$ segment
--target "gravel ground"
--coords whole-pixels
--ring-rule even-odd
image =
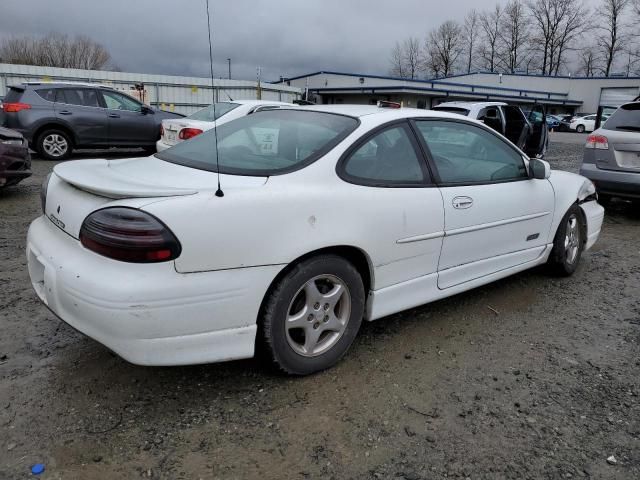
[[[27,479],[31,464],[45,463],[45,479],[181,478],[232,479],[258,478],[471,479],[640,478],[640,213],[621,201],[608,210],[602,237],[572,278],[552,278],[539,268],[457,296],[364,325],[350,353],[335,369],[306,378],[282,378],[258,360],[179,368],[145,368],[132,366],[59,321],[38,302],[29,284],[24,254],[27,223],[39,214],[38,186],[53,164],[35,160],[33,177],[16,187],[0,193],[0,329],[0,479]],[[576,137],[559,144],[554,138],[547,157],[554,167],[576,171],[582,148]]]

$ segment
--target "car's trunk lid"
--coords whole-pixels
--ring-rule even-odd
[[[594,133],[601,134],[608,138],[609,150],[596,150],[596,164],[599,169],[633,172],[640,173],[640,132],[633,131],[611,130],[601,129]]]
[[[117,160],[84,160],[72,161],[56,165],[48,187],[45,214],[56,225],[71,236],[78,238],[81,225],[87,215],[99,208],[106,206],[122,205],[138,208],[159,198],[191,195],[203,192],[215,192],[217,185],[217,174],[166,162],[154,157]],[[260,187],[266,183],[267,177],[260,177],[221,175],[220,179],[225,192],[239,189]]]

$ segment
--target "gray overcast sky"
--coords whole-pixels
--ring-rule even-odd
[[[389,54],[395,41],[413,35],[423,38],[428,30],[449,18],[461,21],[469,8],[487,9],[496,4],[494,0],[326,0],[319,2],[299,0],[211,0],[214,43],[214,70],[216,76],[226,76],[226,58],[232,57],[233,78],[254,79],[257,65],[263,66],[263,78],[269,80],[320,70],[387,74]],[[122,71],[184,75],[208,76],[209,70],[205,0],[0,0],[0,36],[42,34],[54,31],[71,34],[85,34],[105,45]]]

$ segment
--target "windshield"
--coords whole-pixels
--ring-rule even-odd
[[[301,168],[311,163],[334,147],[358,126],[359,120],[347,116],[320,112],[295,110],[268,110],[255,113],[232,121],[157,154],[156,157],[174,163],[209,171],[216,171],[215,136],[217,132],[220,173],[263,176],[285,173]]]
[[[638,103],[631,103],[622,106],[613,113],[606,121],[603,128],[609,130],[617,130],[640,131],[640,102]]]
[[[204,108],[188,116],[187,118],[196,120],[212,122],[216,120],[232,110],[238,107],[240,105],[236,103],[224,102],[219,102],[212,105]],[[215,104],[215,116],[214,113],[214,106]]]

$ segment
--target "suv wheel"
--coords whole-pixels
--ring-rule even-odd
[[[68,134],[61,130],[55,129],[51,129],[43,132],[38,138],[36,146],[36,149],[42,157],[48,160],[63,160],[68,158],[72,152],[72,143]]]

